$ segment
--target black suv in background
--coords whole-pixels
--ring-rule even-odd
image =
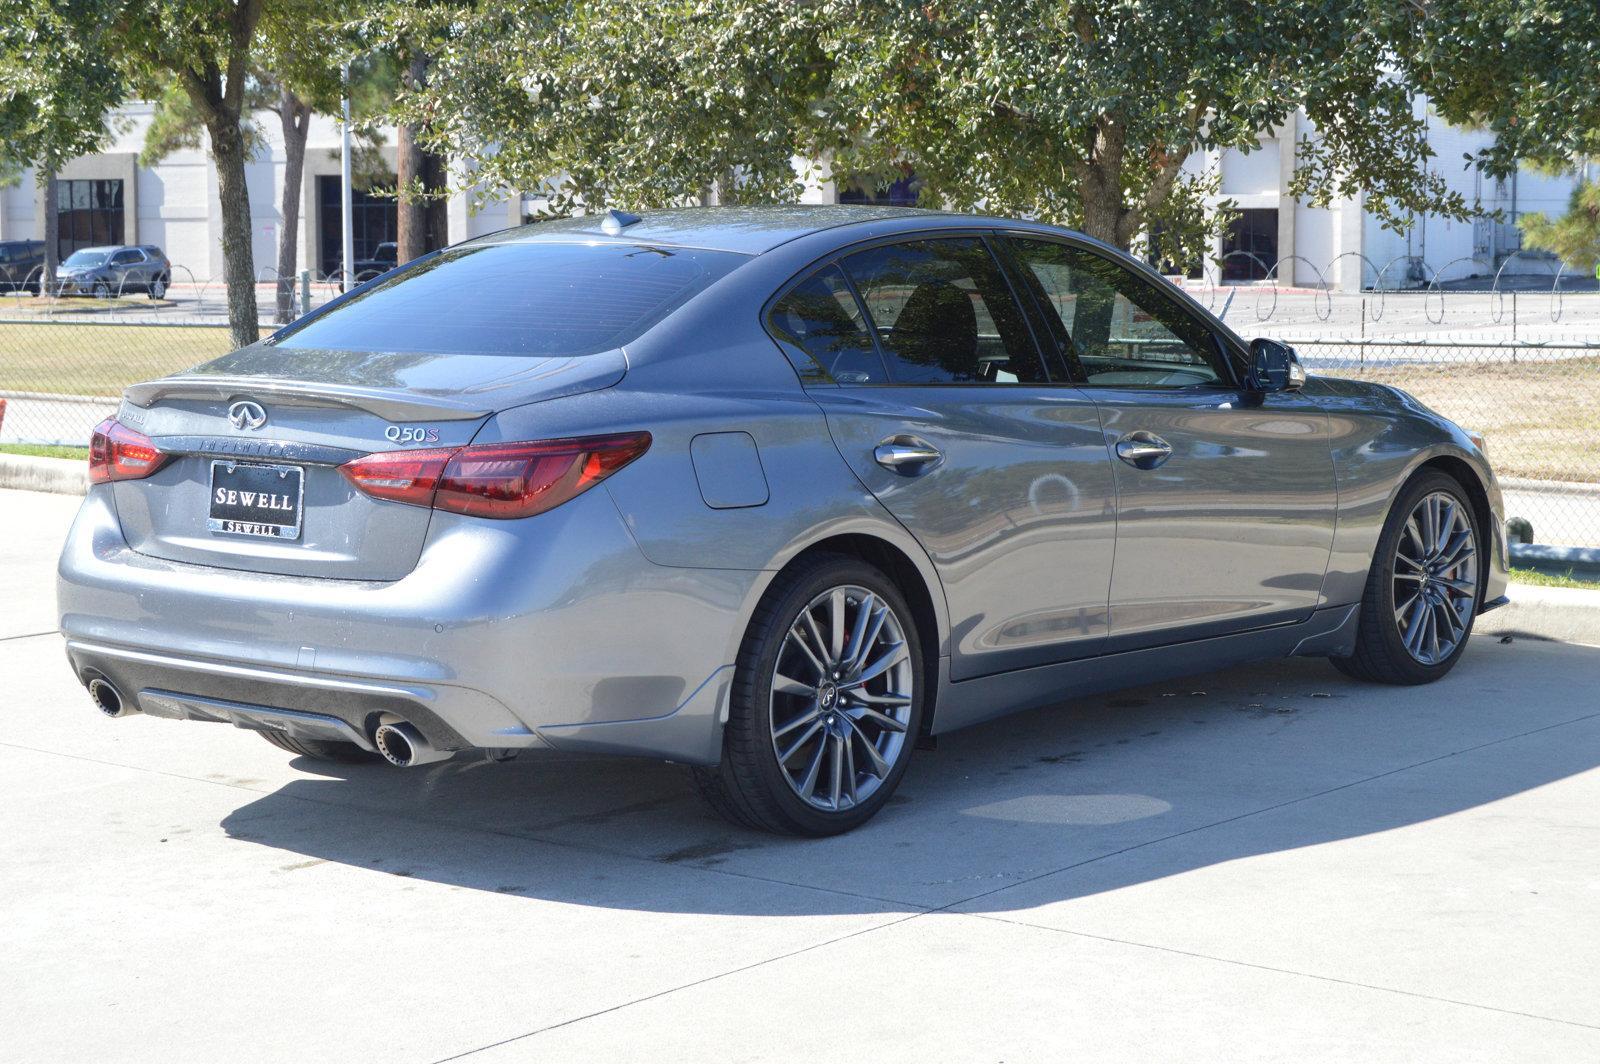
[[[27,291],[35,294],[39,292],[43,274],[45,245],[43,241],[31,240],[0,241],[0,293]]]
[[[152,245],[83,248],[76,251],[59,265],[56,278],[56,295],[90,295],[99,298],[112,298],[132,292],[145,291],[151,299],[164,299],[171,279],[171,266],[161,249]]]

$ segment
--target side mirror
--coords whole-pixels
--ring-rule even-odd
[[[1306,374],[1292,347],[1267,338],[1257,338],[1250,343],[1252,363],[1249,385],[1252,390],[1263,392],[1297,391],[1305,384]]]

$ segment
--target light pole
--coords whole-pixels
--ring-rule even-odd
[[[353,199],[351,137],[350,62],[345,61],[342,71],[341,204],[343,290],[348,292],[355,282],[353,246]]]

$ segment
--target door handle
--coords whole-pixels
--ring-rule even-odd
[[[885,468],[902,475],[915,476],[929,471],[942,461],[942,453],[931,445],[914,437],[898,436],[881,441],[874,450],[874,460]]]
[[[1138,468],[1146,470],[1153,469],[1165,462],[1172,454],[1172,446],[1161,438],[1149,432],[1140,430],[1123,436],[1116,441],[1115,448],[1118,457],[1125,462]]]

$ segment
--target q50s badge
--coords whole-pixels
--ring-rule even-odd
[[[409,443],[435,443],[439,441],[439,435],[437,429],[424,426],[406,426],[390,425],[385,429],[384,436],[391,442],[404,444]]]

